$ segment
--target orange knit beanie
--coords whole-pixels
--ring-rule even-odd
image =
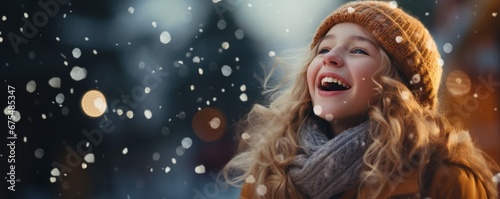
[[[428,31],[422,23],[399,8],[394,4],[378,1],[357,1],[346,4],[334,11],[331,15],[327,17],[319,27],[310,46],[312,50],[321,40],[328,31],[336,24],[344,22],[351,22],[361,25],[373,34],[389,57],[397,66],[404,79],[404,83],[423,106],[428,106],[432,109],[436,108],[437,104],[437,95],[442,73],[442,68],[438,63],[440,56],[434,40]]]

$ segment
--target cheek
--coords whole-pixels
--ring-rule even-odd
[[[316,75],[317,73],[317,69],[315,69],[312,65],[312,63],[308,66],[307,71],[307,79],[308,87],[310,91],[314,84]]]
[[[375,89],[377,86],[377,85],[372,79],[373,75],[374,75],[378,68],[378,65],[373,65],[370,67],[366,67],[357,72],[359,73],[358,74],[356,78],[359,83],[360,81],[363,86],[363,90],[365,93],[366,97],[370,98],[370,96],[372,96],[376,93]]]
[[[362,67],[357,68],[357,69],[355,73],[357,74],[355,75],[357,80],[360,81],[371,84],[372,82],[373,84],[375,83],[371,80],[373,76],[380,66],[378,64],[372,63],[367,63],[365,64],[361,64]]]

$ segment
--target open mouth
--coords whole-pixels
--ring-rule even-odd
[[[319,89],[326,91],[342,91],[347,90],[351,88],[351,86],[334,77],[323,77],[319,86]]]

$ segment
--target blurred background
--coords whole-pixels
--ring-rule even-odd
[[[234,124],[257,102],[262,100],[260,81],[276,60],[291,50],[306,48],[320,22],[344,1],[226,0],[162,0],[84,1],[64,0],[12,1],[2,0],[0,8],[0,69],[1,81],[0,106],[4,111],[0,156],[1,181],[0,198],[175,198],[238,198],[240,189],[225,186],[217,177],[219,171],[236,151]],[[444,72],[442,92],[443,106],[450,118],[468,130],[478,145],[500,164],[499,86],[500,45],[500,1],[444,0],[430,1],[400,0],[393,2],[422,21],[434,37],[441,53]]]

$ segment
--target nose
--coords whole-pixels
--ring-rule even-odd
[[[323,56],[323,65],[326,66],[337,66],[337,67],[345,65],[342,57],[340,54],[339,49],[331,49],[330,51]]]

